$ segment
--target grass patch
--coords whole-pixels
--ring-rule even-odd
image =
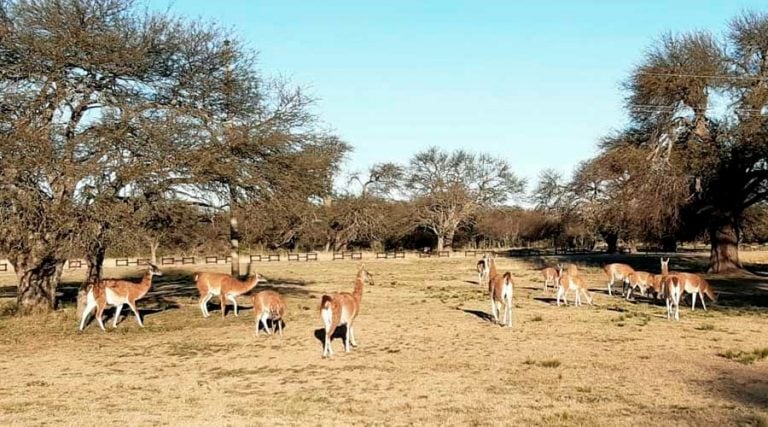
[[[750,352],[746,352],[739,350],[729,350],[723,353],[720,353],[719,356],[747,365],[752,364],[763,359],[768,358],[768,347],[760,349],[755,349]]]
[[[541,315],[537,315],[533,317],[532,317],[530,321],[533,322],[538,322],[543,321],[543,317]]]
[[[709,323],[705,323],[703,324],[698,326],[694,328],[694,329],[702,331],[711,331],[715,330],[715,326],[713,324]]]

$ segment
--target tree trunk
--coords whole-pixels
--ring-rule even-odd
[[[80,318],[85,307],[87,291],[90,285],[97,282],[102,279],[104,262],[106,250],[105,245],[95,244],[87,251],[85,258],[88,268],[85,281],[81,285],[78,291],[77,298],[77,318]]]
[[[152,264],[157,265],[157,251],[159,247],[159,241],[150,241],[150,261]]]
[[[739,260],[738,245],[739,237],[738,228],[728,221],[719,225],[713,225],[709,230],[711,247],[709,269],[709,273],[722,273],[736,270],[740,270],[742,266]]]
[[[455,228],[453,228],[446,233],[443,245],[444,245],[444,250],[447,250],[452,251],[453,249],[453,242],[455,234]]]
[[[440,234],[438,234],[437,237],[437,246],[436,250],[438,251],[442,251],[444,247],[444,237]]]
[[[662,250],[665,252],[677,252],[677,242],[675,236],[664,236],[662,239]]]
[[[239,237],[238,222],[236,217],[234,213],[230,207],[230,230],[231,262],[231,275],[234,277],[240,277],[239,245]]]
[[[17,293],[17,303],[20,314],[25,315],[53,311],[56,307],[56,291],[63,271],[64,261],[49,257],[43,259],[36,267],[30,270],[25,270],[14,266],[19,273],[19,281]]]
[[[609,233],[604,236],[604,238],[607,244],[607,253],[612,254],[616,253],[618,250],[618,234],[616,233]]]

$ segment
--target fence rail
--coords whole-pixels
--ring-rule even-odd
[[[376,259],[395,259],[399,258],[404,259],[405,257],[405,252],[401,251],[389,251],[387,252],[376,252]]]
[[[318,259],[318,254],[316,253],[295,253],[291,254],[287,254],[289,255],[287,257],[288,261],[304,261],[306,262],[311,261],[317,261]]]
[[[342,260],[346,259],[357,260],[361,260],[362,258],[362,252],[348,252],[344,251],[346,252],[334,252],[332,258],[332,260]]]

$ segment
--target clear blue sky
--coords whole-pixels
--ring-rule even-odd
[[[665,31],[710,30],[719,34],[725,31],[726,21],[744,9],[768,10],[768,2],[752,0],[686,1],[451,1],[383,0],[379,1],[245,0],[149,0],[152,8],[169,8],[176,14],[215,20],[235,30],[259,54],[260,68],[268,75],[282,74],[320,99],[317,109],[323,120],[355,148],[345,165],[345,171],[364,170],[375,162],[405,161],[415,152],[432,145],[489,152],[508,159],[520,176],[527,178],[532,189],[539,171],[550,166],[568,175],[578,162],[593,156],[597,139],[625,123],[620,84],[654,38]]]

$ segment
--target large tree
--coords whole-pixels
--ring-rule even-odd
[[[1,3],[2,27],[0,33],[0,143],[0,250],[7,254],[19,277],[18,302],[22,313],[49,310],[55,307],[55,292],[66,257],[81,249],[89,263],[91,281],[99,277],[105,251],[113,238],[129,238],[126,233],[117,233],[131,216],[138,215],[158,200],[172,198],[234,209],[227,196],[233,194],[256,203],[300,188],[307,197],[329,190],[332,175],[347,146],[313,126],[307,100],[301,92],[261,78],[253,67],[253,56],[215,26],[143,12],[129,0],[20,0]]]
[[[437,240],[437,250],[452,249],[454,236],[458,227],[481,207],[496,206],[503,204],[516,197],[524,190],[525,182],[514,174],[509,163],[502,159],[486,154],[473,154],[463,150],[449,152],[433,147],[415,155],[405,169],[402,186],[410,196],[414,204],[414,216],[417,224],[434,233]]]
[[[604,146],[607,151],[621,149],[628,143],[645,149],[648,173],[638,186],[649,188],[645,195],[659,206],[675,204],[674,210],[689,210],[708,231],[711,244],[710,271],[721,272],[739,268],[738,248],[740,225],[745,209],[768,198],[768,117],[764,114],[768,103],[768,15],[747,12],[731,21],[729,34],[721,41],[705,31],[676,35],[667,34],[655,43],[632,73],[626,85],[628,91],[627,104],[632,122],[627,134],[630,138],[617,138]],[[675,191],[684,186],[688,196],[669,199],[665,184],[675,182]]]

